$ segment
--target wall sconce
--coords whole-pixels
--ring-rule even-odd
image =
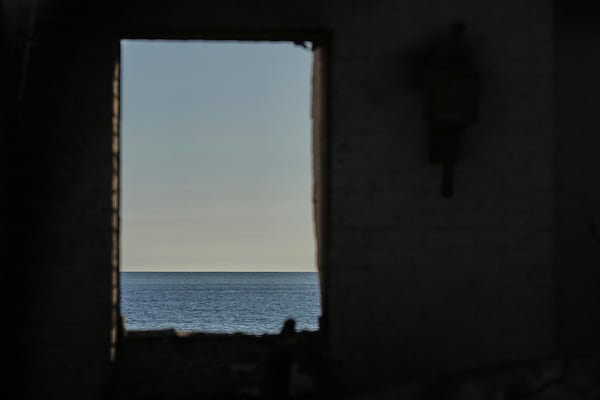
[[[478,75],[470,60],[470,52],[462,43],[465,26],[461,23],[454,23],[452,29],[452,40],[436,49],[429,56],[425,71],[426,87],[426,103],[424,119],[429,122],[429,156],[432,163],[442,164],[442,195],[447,198],[453,195],[453,165],[458,161],[460,132],[470,124],[477,120],[478,90]]]

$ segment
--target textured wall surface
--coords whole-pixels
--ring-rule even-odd
[[[26,76],[22,77],[22,101],[19,105],[19,125],[16,140],[18,145],[12,146],[14,161],[10,168],[16,184],[13,199],[21,211],[12,236],[23,248],[20,259],[14,266],[19,274],[15,284],[19,314],[16,324],[19,328],[17,335],[23,347],[18,356],[24,367],[23,376],[32,380],[25,387],[33,393],[87,395],[90,391],[98,392],[107,372],[110,340],[110,292],[111,232],[106,229],[110,226],[111,214],[112,78],[114,62],[114,47],[110,41],[82,31],[76,34],[56,28],[64,23],[51,22],[39,4],[43,23],[37,26],[26,64]]]
[[[12,149],[17,149],[9,173],[15,184],[12,199],[23,211],[9,229],[24,248],[16,281],[24,299],[17,322],[26,349],[20,360],[30,393],[79,394],[79,398],[97,398],[109,376],[111,314],[113,81],[120,37],[157,37],[285,40],[321,38],[327,46],[318,58],[320,109],[314,114],[322,141],[315,151],[318,156],[321,267],[327,332],[331,352],[343,380],[358,391],[440,372],[564,353],[598,351],[599,182],[597,161],[598,137],[598,52],[599,33],[592,20],[580,25],[586,9],[571,7],[569,19],[556,19],[554,3],[546,0],[520,1],[306,1],[293,3],[274,1],[129,1],[125,2],[2,1],[3,43],[11,85],[5,95]],[[423,60],[430,46],[449,38],[451,24],[458,19],[466,24],[465,38],[480,73],[479,119],[462,132],[453,197],[443,198],[440,192],[441,168],[428,160],[428,124],[423,120],[424,104]]]
[[[600,30],[594,16],[600,12],[600,6],[590,7],[584,1],[561,3],[557,8],[557,71],[556,94],[557,99],[556,130],[555,188],[557,207],[555,237],[555,270],[558,340],[560,351],[569,354],[584,354],[590,351],[600,352],[600,341],[594,338],[600,337],[600,170],[598,151],[600,147],[600,121],[597,117],[600,88],[600,52],[596,50],[600,44]]]
[[[554,203],[552,189],[553,131],[553,71],[552,8],[550,2],[408,2],[357,3],[347,24],[335,34],[331,90],[332,102],[330,221],[331,247],[329,256],[332,346],[355,381],[410,379],[433,370],[453,369],[548,354],[552,347],[552,236]],[[427,124],[423,121],[424,103],[419,61],[430,45],[449,33],[449,24],[460,19],[467,25],[465,36],[480,72],[479,121],[463,131],[461,153],[455,169],[455,196],[444,199],[440,193],[441,167],[427,161]]]

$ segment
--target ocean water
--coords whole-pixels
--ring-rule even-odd
[[[215,272],[121,272],[121,312],[125,319],[126,330],[146,330],[172,328],[183,331],[197,331],[215,333],[231,333],[240,332],[260,335],[278,333],[286,319],[295,318],[297,330],[317,330],[319,317],[321,313],[320,293],[317,273],[309,272],[253,272],[243,273],[231,272],[227,273]]]

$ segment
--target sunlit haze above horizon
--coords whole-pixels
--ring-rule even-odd
[[[245,42],[123,40],[121,48],[121,271],[315,271],[315,245],[312,208],[312,181],[310,95],[312,53],[305,48],[288,43]]]

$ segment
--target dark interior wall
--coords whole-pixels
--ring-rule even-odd
[[[548,356],[553,350],[552,268],[553,196],[553,62],[552,3],[547,1],[432,1],[356,2],[350,21],[335,31],[333,44],[331,162],[331,233],[330,266],[332,348],[342,361],[344,376],[354,385],[375,385],[488,364]],[[469,45],[480,75],[479,119],[461,133],[460,154],[454,170],[454,196],[445,199],[440,192],[441,166],[429,162],[427,151],[429,126],[422,116],[425,107],[421,59],[432,45],[448,38],[451,23],[457,19],[466,23],[465,42]]]
[[[598,153],[600,146],[600,102],[598,96],[600,92],[600,26],[598,22],[600,7],[595,1],[558,1],[556,5],[556,135],[555,190],[557,206],[555,240],[555,276],[559,351],[568,354],[584,354],[591,351],[600,352],[600,285],[600,157]]]
[[[167,7],[161,1],[84,3],[76,1],[28,0],[2,2],[3,54],[9,54],[6,81],[10,88],[2,97],[7,105],[6,125],[11,152],[8,160],[11,190],[9,231],[20,261],[10,279],[19,298],[12,321],[16,327],[14,373],[22,399],[37,396],[48,398],[101,398],[110,375],[112,288],[112,252],[113,104],[113,76],[119,50],[119,39],[140,34],[146,37],[169,36],[195,38],[286,39],[322,37],[310,34],[325,27],[319,21],[327,13],[328,7],[289,7],[280,3],[235,1],[219,3],[180,1]]]
[[[16,244],[13,251],[19,254],[13,287],[18,295],[17,338],[20,390],[24,399],[30,394],[87,398],[90,394],[99,395],[109,365],[111,269],[111,234],[108,228],[111,218],[112,78],[116,53],[110,36],[100,22],[99,15],[65,2],[20,2],[21,13],[4,14],[29,40],[22,41],[16,58],[12,58],[14,69],[9,81],[18,82],[18,99],[12,106],[10,118],[10,177],[13,183],[11,235]]]

